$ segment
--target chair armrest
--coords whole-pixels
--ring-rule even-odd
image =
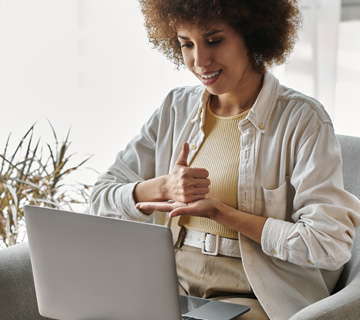
[[[303,309],[298,312],[288,320],[326,320],[330,319],[335,320],[358,320],[360,312],[360,273],[354,280],[344,288],[338,292]]]
[[[40,320],[48,319],[43,317],[39,313],[36,298],[31,265],[28,243],[23,243],[4,249],[0,250],[0,318],[10,320],[23,320],[25,319]]]

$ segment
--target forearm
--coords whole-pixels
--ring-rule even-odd
[[[174,217],[183,215],[198,216],[212,219],[220,224],[221,224],[239,232],[249,238],[259,243],[261,243],[262,232],[267,218],[247,213],[233,208],[222,203],[216,199],[212,198],[207,198],[205,199],[186,204],[181,202],[169,203],[139,203],[137,208],[143,210],[150,210],[148,209],[170,212],[170,217]]]
[[[154,178],[149,180],[143,181],[137,184],[134,190],[134,192],[133,196],[136,203],[141,202],[149,202],[164,201],[169,199],[166,199],[166,193],[164,189],[165,182],[166,178],[166,176],[162,176],[160,177]]]
[[[132,195],[137,182],[124,184],[113,183],[99,182],[93,187],[90,203],[90,209],[91,214],[97,215],[112,216],[117,216],[122,217],[126,219],[133,220],[142,220],[146,221],[148,218],[141,211],[137,210],[135,206],[135,202]]]
[[[233,208],[226,205],[220,202],[213,219],[220,224],[224,225],[233,229],[239,232],[249,238],[261,244],[261,237],[263,228],[267,219],[267,218],[247,213]]]

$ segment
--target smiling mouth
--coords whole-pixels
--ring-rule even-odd
[[[219,71],[206,75],[198,74],[202,79],[207,80],[211,79],[219,75],[221,71],[220,69]]]

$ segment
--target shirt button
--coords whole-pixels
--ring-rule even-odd
[[[197,149],[196,148],[196,145],[195,144],[191,144],[190,148],[193,150]]]
[[[307,263],[312,266],[315,264],[310,260],[307,260]]]
[[[271,250],[271,255],[276,256],[277,254],[276,250],[272,249],[274,250]]]
[[[259,127],[262,131],[264,129],[264,125],[265,124],[261,123],[260,122]]]

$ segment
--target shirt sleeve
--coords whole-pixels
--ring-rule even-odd
[[[261,242],[263,253],[303,266],[332,270],[338,269],[350,259],[353,242],[355,235],[355,228],[360,225],[360,204],[357,198],[344,190],[343,185],[341,150],[331,125],[325,123],[320,129],[312,134],[300,148],[296,157],[296,163],[290,179],[291,184],[295,191],[293,202],[292,222],[268,218],[263,229]]]
[[[92,190],[90,201],[90,213],[95,215],[112,216],[131,220],[146,221],[149,219],[149,215],[143,214],[140,210],[136,209],[133,194],[135,188],[138,183],[147,179],[153,178],[155,174],[155,151],[157,135],[158,119],[158,111],[156,111],[146,124],[142,128],[141,133],[128,144],[124,151],[119,152],[116,156],[115,162],[110,166],[106,172],[100,174]]]

